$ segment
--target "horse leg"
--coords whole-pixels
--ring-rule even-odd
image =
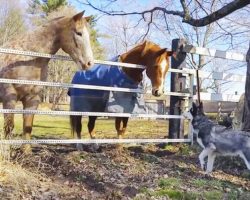
[[[34,114],[24,114],[23,117],[23,136],[22,134],[23,139],[30,140],[31,138],[32,127],[33,125]],[[25,97],[22,101],[24,111],[25,110],[37,110],[38,106],[40,102],[40,98],[37,94],[36,96],[29,96]],[[24,147],[24,152],[27,153],[31,153],[32,149],[30,144],[26,144]]]
[[[123,124],[122,131],[122,137],[124,137],[126,130],[128,122],[129,117],[128,119],[128,117],[123,117],[122,120]]]
[[[128,121],[128,118],[126,117],[116,117],[115,121],[116,131],[117,129],[117,134],[119,139],[122,139],[125,133]]]
[[[7,114],[4,114],[4,136],[6,139],[11,137],[12,132],[14,128],[14,114],[9,113],[5,113]],[[15,105],[17,100],[16,95],[12,94],[8,95],[5,96],[8,98],[4,99],[3,104],[3,108],[6,109],[15,109]]]
[[[70,116],[71,123],[72,133],[75,138],[75,131],[77,134],[77,139],[81,139],[82,124],[81,119],[82,121],[82,116]],[[83,145],[81,143],[77,143],[76,146],[76,147],[78,151],[82,151],[83,149]]]
[[[94,131],[95,126],[95,122],[97,118],[96,116],[89,116],[88,129],[91,139],[95,139],[95,129]]]

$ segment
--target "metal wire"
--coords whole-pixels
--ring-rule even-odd
[[[191,139],[71,139],[61,140],[51,139],[48,139],[44,140],[0,140],[0,144],[10,144],[14,145],[29,144],[80,144],[78,143],[85,144],[108,144],[127,143],[159,143],[178,142],[192,142]]]
[[[62,144],[83,143],[87,144],[94,143],[100,144],[107,143],[111,144],[118,143],[149,143],[184,142],[192,142],[192,139],[97,139],[69,140],[71,139],[63,140],[55,140],[44,140],[0,140],[0,144]],[[5,109],[0,109],[0,113],[32,114],[47,115],[69,115],[92,116],[97,116],[120,117],[140,118],[169,119],[173,118],[178,119],[184,119],[184,116],[170,115],[141,114],[121,113],[112,113],[84,112],[62,111],[51,111],[29,110]],[[88,85],[73,84],[63,83],[57,83],[38,81],[22,80],[6,79],[0,78],[0,83],[24,84],[55,87],[70,88],[90,89],[111,91],[130,92],[141,93],[145,92],[141,89],[120,88],[112,87],[108,87]],[[9,49],[0,48],[0,53],[20,55],[35,57],[40,57],[52,59],[57,59],[62,60],[73,61],[71,57],[59,55],[54,55],[35,52],[26,51]],[[138,65],[126,63],[120,63],[116,62],[95,60],[94,62],[96,63],[114,66],[119,66],[131,68],[138,68],[145,69],[145,66]],[[189,70],[183,70],[169,69],[169,72],[193,74],[193,72]],[[166,92],[170,95],[189,97],[191,95],[187,93]]]

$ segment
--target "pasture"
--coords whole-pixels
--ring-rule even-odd
[[[33,137],[39,139],[66,139],[71,138],[71,132],[69,120],[69,116],[54,116],[40,115],[36,115],[35,117],[33,129]],[[133,120],[133,119],[129,121],[128,129],[125,135],[125,138],[162,138],[165,136],[168,129],[168,121],[164,120],[155,120],[141,119]],[[106,118],[99,118],[96,123],[96,135],[98,139],[107,138],[116,138],[117,134],[115,128],[115,120]],[[15,136],[21,137],[22,129],[22,115],[17,114],[15,117],[15,125],[14,132]],[[83,138],[89,138],[87,127],[88,118],[83,118]],[[44,110],[48,110],[49,106],[45,104],[40,106],[40,109]],[[0,117],[0,124],[3,124],[3,114]],[[67,107],[63,106],[61,108],[67,109]]]
[[[33,156],[26,156],[22,154],[18,146],[12,151],[10,159],[12,162],[5,161],[0,163],[0,199],[7,199],[81,199],[134,199],[138,200],[151,199],[243,199],[249,199],[250,195],[249,173],[240,159],[218,158],[215,164],[215,172],[209,177],[205,176],[198,163],[198,156],[200,149],[196,144],[192,146],[183,144],[171,146],[172,145],[159,146],[154,144],[142,145],[101,145],[97,152],[88,151],[88,148],[81,152],[77,151],[73,145],[68,145],[59,144],[55,145],[33,145]],[[33,138],[60,139],[71,138],[69,122],[69,117],[35,115],[33,134]],[[126,138],[160,138],[164,137],[168,128],[167,120],[154,120],[136,119],[129,122]],[[97,120],[96,131],[97,138],[113,138],[117,137],[114,125],[114,119],[103,118]],[[15,115],[15,136],[21,136],[22,124],[22,115]],[[83,124],[84,138],[88,138],[86,123]],[[4,123],[2,114],[0,117],[0,124]],[[44,105],[39,109],[48,109]],[[82,120],[86,121],[86,117]]]

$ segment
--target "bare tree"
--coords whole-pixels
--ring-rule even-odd
[[[105,44],[106,49],[108,56],[120,55],[121,54],[128,51],[130,49],[134,46],[139,42],[141,42],[142,36],[143,35],[142,31],[144,30],[143,27],[137,25],[137,22],[131,20],[126,16],[119,16],[115,18],[109,18],[109,19],[105,21],[104,28],[102,31],[103,33],[106,37],[102,39]],[[149,35],[146,37],[150,37]]]
[[[2,0],[0,0],[0,6],[1,4],[0,13],[0,46],[2,46],[9,41],[20,35],[20,33],[24,32],[25,30],[25,24],[22,11],[21,10],[21,5],[15,1],[13,0],[8,1]]]
[[[136,15],[140,16],[140,19],[146,21],[146,15],[149,15],[149,19],[148,23],[150,26],[153,22],[153,16],[160,13],[164,16],[168,15],[172,15],[177,16],[181,18],[183,23],[186,23],[195,27],[200,27],[208,25],[236,11],[245,7],[250,4],[250,0],[233,0],[232,2],[225,4],[217,10],[209,14],[204,7],[205,1],[193,0],[195,1],[180,0],[179,4],[180,3],[182,10],[172,10],[168,9],[164,6],[156,6],[150,9],[138,12],[138,11],[127,12],[123,10],[119,11],[115,10],[108,10],[109,5],[119,0],[106,0],[106,5],[99,7],[95,5],[88,0],[76,0],[79,2],[89,6],[98,11],[104,14],[113,16]],[[202,17],[197,18],[193,13],[198,10],[204,13]],[[198,4],[195,8],[191,10],[189,6],[193,3]]]
[[[245,89],[245,96],[244,105],[243,116],[242,120],[243,130],[248,131],[250,132],[250,42],[249,45],[249,49],[247,53],[247,71]]]
[[[238,11],[238,15],[228,15],[231,13],[242,8],[250,3],[250,1],[234,1],[230,2],[227,0],[213,0],[209,1],[199,0],[192,0],[190,1],[180,0],[179,4],[183,11],[176,11],[178,6],[178,2],[166,1],[156,1],[149,10],[144,7],[136,7],[136,11],[128,12],[132,6],[127,9],[123,2],[118,0],[106,0],[101,3],[93,3],[87,0],[77,0],[77,1],[89,6],[105,15],[121,17],[131,15],[130,21],[136,21],[138,27],[143,21],[147,24],[147,27],[144,31],[144,33],[140,32],[144,37],[139,36],[143,39],[151,32],[149,30],[154,28],[163,33],[158,37],[162,38],[171,35],[176,34],[181,38],[185,38],[189,44],[192,44],[203,47],[214,47],[215,44],[220,43],[225,43],[222,45],[229,49],[235,49],[240,50],[244,44],[244,42],[250,39],[249,29],[250,23],[247,12],[243,13]],[[187,64],[192,68],[199,69],[206,67],[212,66],[212,59],[199,55],[192,55],[188,54]],[[209,88],[220,87],[225,82],[217,81],[213,82],[210,86],[207,85],[204,87]],[[122,41],[122,37],[113,37],[116,38],[113,40],[115,44]],[[116,26],[111,26],[110,32],[116,32]],[[200,79],[201,86],[209,82]],[[244,24],[239,22],[241,18],[246,18]],[[214,21],[216,15],[220,21]],[[205,27],[200,27],[203,21]],[[224,64],[225,68],[231,68]],[[123,35],[120,30],[119,36]],[[123,9],[119,10],[118,5]],[[247,6],[245,10],[250,9]],[[138,34],[137,30],[134,34]],[[179,20],[181,17],[182,21]]]

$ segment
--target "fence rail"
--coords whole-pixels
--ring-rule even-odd
[[[239,53],[227,51],[223,51],[209,48],[198,47],[191,45],[186,45],[183,47],[183,51],[187,53],[202,55],[207,56],[220,58],[232,60],[246,62],[246,54]]]
[[[201,92],[200,95],[202,101],[215,101],[232,102],[238,102],[241,96],[241,95],[228,94],[214,93],[209,93]],[[197,99],[197,95],[194,95],[194,99]]]
[[[216,72],[212,72],[201,70],[199,70],[199,77],[202,78],[209,79],[220,80],[236,82],[241,82],[245,83],[246,77],[245,75],[234,74],[232,73]],[[183,70],[192,74],[196,77],[196,70],[192,69],[184,68]]]
[[[31,85],[46,86],[53,87],[72,88],[86,89],[97,90],[114,91],[123,92],[140,93],[144,93],[146,92],[142,89],[137,89],[112,87],[100,86],[92,85],[74,84],[68,83],[50,82],[38,81],[22,80],[10,79],[6,79],[0,78],[0,83],[4,83],[21,84]],[[165,94],[171,96],[189,97],[191,95],[188,93],[170,92],[166,91],[165,90]]]
[[[79,143],[84,144],[111,144],[124,143],[122,144],[129,143],[170,143],[168,142],[175,143],[187,142],[191,143],[193,141],[190,139],[68,139],[64,140],[48,139],[40,140],[42,139],[34,140],[23,140],[19,139],[21,140],[0,140],[0,144],[13,144],[17,145],[26,144],[75,144]]]
[[[149,118],[168,119],[184,119],[184,117],[179,115],[167,115],[147,114],[142,114],[122,113],[118,113],[98,112],[84,112],[64,111],[49,111],[35,110],[31,110],[11,109],[0,109],[0,113],[6,113],[25,114],[30,114],[47,115],[70,116],[68,115],[84,116],[95,116],[99,117],[103,116],[110,117],[120,117],[139,118]]]

